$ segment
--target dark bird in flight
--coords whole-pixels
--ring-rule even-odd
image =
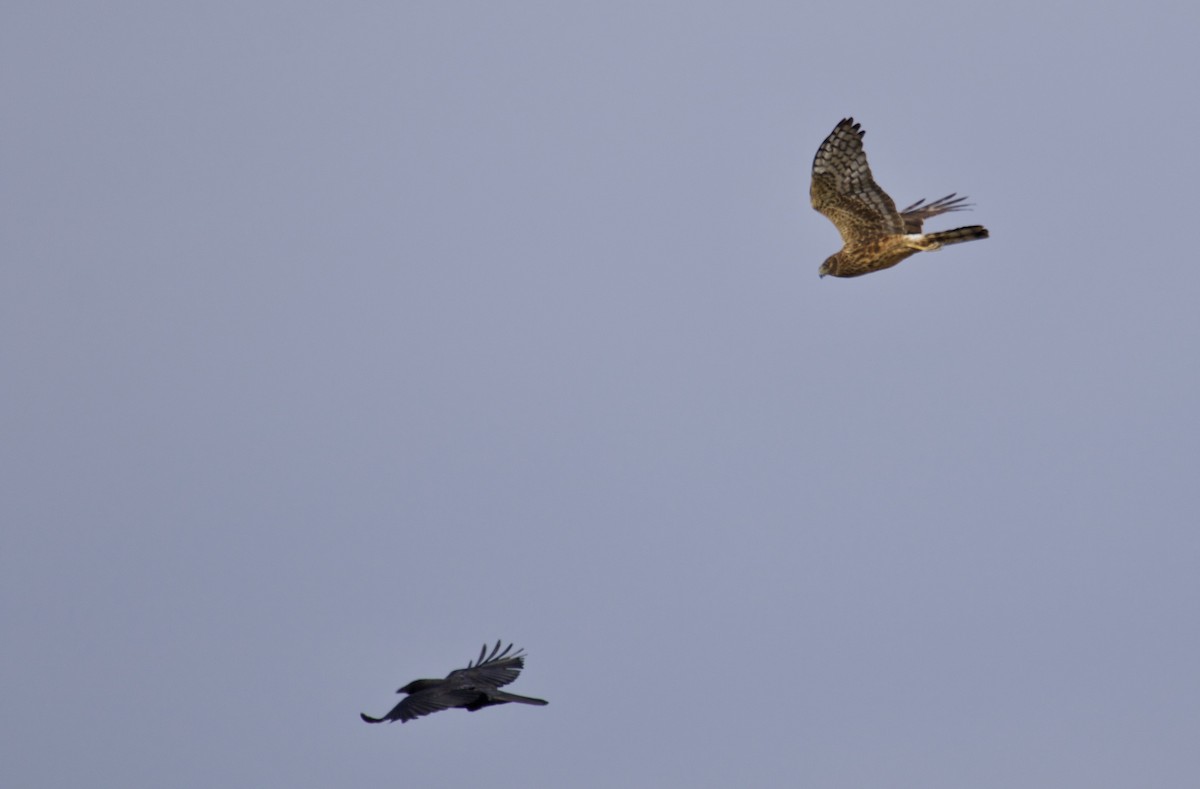
[[[511,643],[501,653],[500,648],[502,642],[498,641],[489,656],[485,643],[477,660],[468,663],[466,668],[454,670],[443,679],[417,679],[398,689],[397,693],[408,694],[385,717],[377,718],[360,713],[362,720],[368,723],[407,721],[442,710],[458,707],[473,711],[489,706],[514,702],[537,705],[549,704],[545,700],[508,693],[498,689],[516,680],[524,664],[524,654],[522,649],[510,655]]]

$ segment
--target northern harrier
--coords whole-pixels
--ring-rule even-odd
[[[438,711],[458,707],[473,711],[489,706],[513,702],[537,705],[547,705],[544,700],[504,692],[497,689],[514,681],[523,667],[524,657],[522,649],[511,655],[512,643],[501,653],[499,640],[488,656],[485,643],[477,660],[469,663],[467,668],[454,670],[443,679],[418,679],[398,689],[397,693],[409,694],[384,717],[378,718],[360,714],[364,722],[373,723],[400,721],[404,722]]]
[[[824,262],[819,270],[820,276],[854,277],[892,267],[918,251],[934,251],[945,245],[986,238],[990,235],[985,227],[976,225],[922,235],[922,221],[938,215],[966,209],[965,198],[952,194],[927,204],[923,199],[898,212],[892,199],[873,179],[862,144],[863,130],[849,117],[840,122],[820,146],[815,156],[810,194],[814,208],[833,222],[843,238],[843,248]]]

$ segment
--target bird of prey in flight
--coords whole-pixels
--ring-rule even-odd
[[[417,679],[398,689],[397,693],[408,694],[388,714],[378,718],[361,713],[362,720],[368,723],[407,721],[442,710],[458,707],[473,711],[489,706],[513,702],[536,705],[547,705],[547,701],[506,692],[498,689],[516,680],[524,664],[523,649],[510,654],[512,643],[501,652],[499,640],[489,655],[486,642],[477,659],[468,663],[468,667],[452,671],[443,679]]]
[[[826,260],[819,269],[820,276],[855,277],[892,267],[917,252],[937,250],[946,245],[988,238],[988,229],[979,225],[923,234],[923,220],[966,209],[965,198],[952,194],[927,204],[923,199],[899,211],[892,199],[874,180],[863,148],[861,126],[848,117],[840,122],[820,146],[814,158],[810,194],[813,207],[833,222],[843,238],[843,249]]]

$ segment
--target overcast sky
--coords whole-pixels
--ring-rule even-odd
[[[920,787],[1192,787],[1200,780],[1200,260],[1196,260],[1200,12],[1186,2],[735,2],[13,3],[0,12],[0,211],[1,515],[0,784],[12,787]],[[818,279],[817,266],[841,245],[835,228],[807,202],[813,152],[846,115],[861,121],[875,178],[901,203],[967,193],[974,211],[931,220],[929,230],[984,223],[992,238],[919,256],[864,279]],[[367,727],[358,713],[385,714],[409,679],[444,676],[500,637],[529,651],[516,691],[550,700]]]

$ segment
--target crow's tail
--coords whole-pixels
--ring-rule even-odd
[[[519,695],[497,690],[493,690],[489,692],[490,698],[497,702],[513,702],[536,705],[548,705],[547,701],[541,699]]]

